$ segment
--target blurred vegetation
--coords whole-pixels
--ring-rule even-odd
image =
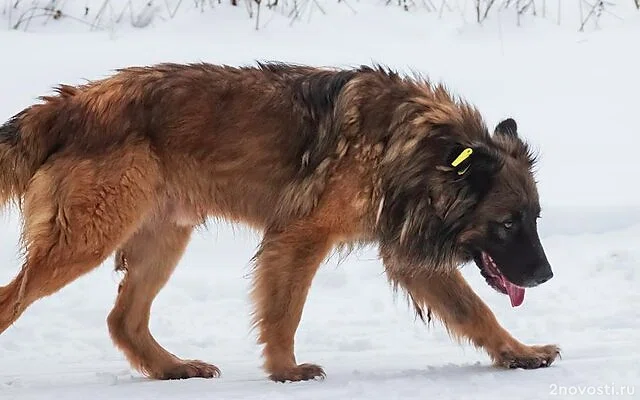
[[[601,19],[606,18],[624,20],[616,11],[622,6],[629,8],[640,9],[640,0],[599,1],[593,0],[503,0],[189,0],[20,0],[3,0],[2,15],[7,22],[7,28],[27,31],[35,25],[45,26],[53,21],[68,20],[87,26],[89,30],[113,30],[117,25],[126,24],[139,28],[143,28],[159,20],[166,21],[187,10],[205,12],[213,12],[222,7],[241,7],[246,10],[248,19],[253,20],[255,29],[261,28],[261,13],[264,7],[271,15],[278,14],[289,19],[291,24],[302,20],[306,17],[310,18],[312,13],[326,14],[324,5],[330,2],[337,3],[349,9],[356,15],[359,4],[367,3],[384,7],[398,7],[407,12],[424,12],[434,14],[441,18],[446,15],[454,14],[461,17],[464,21],[482,24],[488,20],[504,14],[515,19],[515,23],[519,26],[524,18],[543,18],[559,24],[563,23],[563,12],[577,17],[572,19],[579,22],[577,29],[581,31],[588,27],[599,28]]]

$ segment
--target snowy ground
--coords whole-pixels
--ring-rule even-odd
[[[406,71],[413,69],[447,82],[452,89],[479,105],[491,125],[504,116],[516,117],[525,136],[543,153],[538,174],[543,205],[542,239],[555,272],[554,280],[529,292],[522,307],[512,310],[506,298],[491,291],[472,264],[462,270],[479,294],[489,304],[505,327],[524,343],[559,343],[564,357],[548,369],[502,371],[491,367],[487,355],[470,347],[452,342],[438,323],[428,328],[416,321],[402,298],[395,299],[387,286],[373,248],[355,253],[342,262],[331,258],[319,272],[311,291],[297,338],[297,359],[322,364],[329,375],[325,381],[281,385],[265,380],[254,333],[249,331],[249,261],[259,237],[248,230],[232,231],[223,225],[196,236],[172,280],[153,304],[152,329],[159,342],[178,355],[213,362],[223,369],[219,380],[150,381],[133,372],[108,337],[105,319],[114,300],[118,277],[107,264],[56,294],[33,305],[16,324],[0,336],[0,399],[92,398],[287,399],[503,398],[534,399],[620,392],[631,386],[640,397],[640,192],[637,188],[638,106],[640,59],[636,50],[640,26],[640,13],[625,15],[625,23],[613,24],[598,32],[578,34],[573,27],[558,27],[547,21],[528,21],[519,29],[510,21],[489,21],[484,28],[434,18],[430,15],[395,12],[360,3],[355,18],[347,7],[328,7],[330,13],[290,28],[285,18],[274,18],[267,27],[255,33],[243,9],[224,9],[215,14],[195,12],[142,30],[120,28],[114,36],[69,27],[51,28],[49,33],[0,31],[0,120],[5,120],[59,82],[76,83],[106,75],[115,67],[164,61],[200,61],[240,64],[266,59],[341,66],[377,61]],[[12,213],[3,215],[0,236],[0,285],[15,276],[21,259],[16,255],[19,217]]]

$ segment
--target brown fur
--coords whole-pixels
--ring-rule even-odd
[[[0,202],[17,201],[23,213],[26,260],[16,279],[0,289],[0,332],[4,331],[36,300],[52,294],[94,268],[115,252],[117,269],[126,272],[108,322],[110,336],[135,368],[157,379],[218,376],[218,367],[196,360],[182,360],[160,347],[147,328],[151,305],[181,258],[194,228],[210,216],[244,224],[265,232],[255,259],[256,268],[252,297],[255,303],[254,322],[264,348],[265,368],[273,380],[305,380],[324,375],[322,368],[312,364],[298,365],[294,353],[294,338],[312,279],[324,258],[335,247],[377,242],[391,283],[406,290],[421,315],[427,307],[442,320],[451,333],[485,349],[498,364],[534,367],[551,364],[557,353],[555,346],[529,347],[517,342],[500,326],[489,309],[464,281],[456,268],[468,259],[463,245],[483,233],[482,220],[505,214],[504,206],[530,202],[538,197],[528,171],[533,162],[525,145],[516,139],[490,137],[478,112],[469,104],[454,100],[444,88],[377,68],[338,71],[274,64],[237,68],[204,64],[188,65],[163,64],[145,68],[127,68],[108,78],[76,87],[60,86],[56,94],[21,112],[0,128]],[[478,146],[478,155],[496,158],[486,180],[481,167],[461,179],[446,162],[462,146]]]

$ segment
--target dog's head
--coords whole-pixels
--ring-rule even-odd
[[[409,159],[408,164],[389,174],[385,203],[380,205],[382,256],[398,264],[408,264],[418,268],[451,268],[474,260],[488,284],[496,290],[509,296],[513,307],[522,304],[525,289],[536,286],[550,279],[553,275],[539,238],[537,224],[540,212],[539,198],[533,172],[535,158],[519,136],[516,121],[507,119],[497,125],[491,137],[486,130],[479,140],[466,140],[465,135],[448,132],[437,139],[427,139]],[[477,126],[466,129],[481,129]]]
[[[523,301],[525,289],[540,285],[553,277],[553,273],[539,237],[537,223],[541,212],[536,184],[533,174],[535,159],[524,142],[518,137],[517,124],[513,119],[506,119],[495,127],[493,140],[497,147],[493,150],[482,148],[472,151],[463,168],[468,168],[467,184],[478,194],[478,202],[470,213],[470,218],[458,237],[459,244],[467,259],[472,258],[489,285],[496,290],[509,296],[513,306],[519,306]],[[475,172],[472,168],[477,163]]]

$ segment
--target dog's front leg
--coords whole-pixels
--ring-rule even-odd
[[[319,266],[331,247],[327,231],[310,223],[299,223],[280,231],[270,231],[266,233],[256,258],[255,280],[252,295],[256,305],[254,321],[259,330],[259,342],[265,345],[263,353],[265,360],[264,367],[273,381],[298,381],[324,377],[325,373],[320,366],[313,364],[297,364],[294,352],[294,337],[301,318],[305,301],[314,276]]]
[[[484,348],[496,364],[503,367],[532,369],[549,366],[559,354],[559,349],[556,345],[534,346],[528,346],[520,342],[512,336],[501,326],[490,309],[471,288],[458,270],[447,273],[419,273],[407,274],[397,270],[387,269],[390,280],[406,290],[418,308],[429,308],[444,324],[451,335],[459,339],[469,339],[475,346]]]

